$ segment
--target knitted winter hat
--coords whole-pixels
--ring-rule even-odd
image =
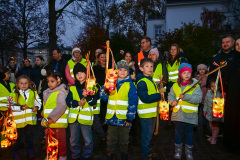
[[[179,77],[181,77],[181,75],[184,71],[188,71],[192,73],[192,65],[187,63],[182,63],[179,67],[178,72],[179,70]]]
[[[203,69],[207,71],[208,71],[207,66],[204,64],[199,64],[197,67],[197,71],[201,70],[199,69]]]
[[[76,48],[78,47],[72,49],[72,59],[74,62],[75,58],[73,55],[74,51],[80,51],[81,52],[80,48]]]
[[[83,72],[86,73],[86,67],[80,63],[77,63],[74,67],[73,71],[74,75],[75,79],[76,78],[76,74],[79,72]]]
[[[129,73],[129,67],[128,63],[124,60],[122,60],[117,63],[117,67],[118,69],[123,68],[125,68]]]
[[[152,50],[157,56],[157,60],[159,56],[159,52],[157,48],[153,48],[149,51],[151,52]]]

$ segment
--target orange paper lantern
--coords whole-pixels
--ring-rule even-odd
[[[58,154],[58,140],[55,138],[51,136],[51,138],[48,137],[48,141],[47,152],[48,160],[57,160]]]
[[[108,90],[110,92],[115,90],[117,81],[118,73],[118,71],[117,70],[109,69],[107,71],[106,78],[104,86],[105,90]]]
[[[169,118],[169,103],[165,101],[160,101],[160,105],[159,103],[160,109],[159,111],[160,117],[163,121],[164,120],[168,120]]]
[[[224,98],[214,98],[213,101],[213,116],[219,118],[223,117],[224,111]]]

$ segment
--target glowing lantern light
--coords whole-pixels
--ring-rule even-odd
[[[104,86],[105,90],[111,92],[115,90],[117,82],[118,73],[117,68],[115,71],[114,66],[116,65],[115,63],[113,54],[111,50],[110,47],[110,42],[108,41],[106,42],[107,46],[107,49],[106,62],[107,60],[106,65],[106,77]],[[110,51],[111,51],[112,59],[112,69],[108,69],[109,57]]]
[[[89,54],[86,55],[87,63],[87,71],[86,76],[87,74],[86,79],[86,83],[85,85],[87,86],[85,86],[87,94],[88,95],[95,95],[97,89],[96,84],[96,80],[93,69],[92,68],[91,64],[89,60],[90,51]],[[92,78],[90,74],[90,69],[91,69],[93,76]]]
[[[169,103],[165,101],[162,101],[161,99],[159,106],[160,106],[159,115],[160,113],[160,118],[163,120],[168,120],[169,118]]]
[[[214,98],[213,101],[213,116],[219,118],[223,117],[224,109],[224,98]]]
[[[48,160],[57,160],[58,154],[58,140],[55,138],[51,136],[51,137],[48,138],[48,142],[47,151]]]
[[[6,131],[2,131],[1,134],[1,140],[2,138],[1,143],[1,148],[6,148],[11,145],[11,143],[8,139],[7,136],[7,132]]]
[[[109,69],[108,70],[106,76],[106,78],[104,86],[105,90],[108,90],[110,92],[114,90],[115,90],[117,81],[118,73],[118,71],[117,70]]]

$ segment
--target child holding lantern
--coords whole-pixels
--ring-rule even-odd
[[[67,117],[68,119],[68,113],[69,111],[65,102],[66,95],[67,91],[66,85],[63,82],[63,80],[60,73],[56,72],[48,74],[47,76],[47,80],[48,86],[49,88],[44,91],[43,94],[44,105],[42,115],[44,118],[43,120],[47,121],[47,128],[49,125],[50,129],[55,133],[53,133],[53,137],[57,139],[58,141],[58,155],[56,155],[52,154],[51,156],[55,158],[59,155],[59,160],[67,160],[66,153],[66,133],[65,128],[67,128],[68,124]],[[46,137],[51,136],[47,133]],[[44,159],[47,160],[47,157]],[[45,139],[48,140],[48,138]]]
[[[196,80],[191,78],[192,72],[192,68],[190,64],[186,63],[182,63],[179,67],[178,72],[179,70],[179,77],[177,82],[173,84],[173,85],[168,95],[168,98],[169,102],[173,107],[173,112],[171,118],[172,121],[175,121],[175,152],[174,159],[181,159],[182,155],[182,141],[181,137],[182,137],[183,126],[185,126],[186,142],[185,147],[185,151],[186,159],[189,160],[193,160],[192,152],[193,146],[193,127],[198,124],[198,104],[201,103],[202,97],[202,93],[201,88],[197,85],[185,94],[183,94],[183,92],[190,88],[196,83]],[[180,99],[179,101],[177,100]]]
[[[87,95],[87,92],[85,88],[86,78],[86,70],[85,66],[80,63],[77,63],[74,67],[73,72],[75,79],[75,84],[71,86],[68,94],[66,100],[67,105],[70,107],[70,110],[68,118],[70,129],[70,147],[72,154],[72,160],[76,160],[80,158],[81,148],[80,143],[81,133],[84,141],[84,145],[82,148],[83,153],[81,158],[82,160],[86,160],[92,158],[93,144],[92,126],[94,117],[94,107],[93,107],[97,102],[98,98],[98,94],[92,95],[93,96]]]
[[[12,104],[12,108],[19,108],[19,111],[13,112],[14,120],[16,121],[16,125],[18,134],[18,137],[16,143],[14,147],[13,155],[13,159],[20,159],[19,153],[20,143],[24,139],[26,143],[27,152],[28,156],[30,159],[34,158],[33,143],[33,136],[35,127],[34,127],[37,123],[36,111],[41,109],[41,100],[38,95],[37,93],[30,83],[30,78],[24,75],[23,75],[18,77],[16,81],[16,85],[13,93],[10,93],[10,95],[15,103],[16,104]]]
[[[219,133],[220,123],[223,122],[223,118],[213,118],[213,103],[214,93],[216,89],[216,85],[215,81],[210,81],[209,84],[209,88],[212,89],[208,91],[205,97],[204,104],[204,109],[203,107],[204,115],[209,122],[209,125],[212,133],[212,137],[209,137],[208,140],[211,144],[216,144],[217,140],[217,137]],[[222,98],[222,96],[220,92],[218,91],[216,91],[216,98]],[[214,121],[214,119],[219,119],[219,121]]]
[[[136,111],[137,110],[138,98],[135,85],[132,82],[131,76],[129,74],[129,67],[128,63],[124,60],[117,63],[118,73],[118,77],[117,81],[116,88],[107,95],[105,91],[103,85],[100,94],[100,96],[103,101],[108,101],[106,117],[105,123],[108,125],[107,142],[108,145],[107,150],[107,160],[113,160],[113,155],[115,151],[118,141],[120,145],[121,159],[126,160],[128,159],[128,153],[129,133],[133,118],[134,119]]]
[[[142,149],[142,157],[145,159],[151,159],[152,157],[152,152],[150,147],[150,143],[153,134],[156,121],[157,111],[157,107],[158,101],[162,100],[161,99],[161,95],[158,90],[156,84],[153,80],[151,76],[153,72],[153,68],[154,62],[149,58],[145,58],[141,60],[140,65],[140,70],[144,73],[139,73],[136,78],[137,88],[137,92],[139,97],[139,101],[137,111],[140,118],[140,120],[142,128],[142,137],[141,141]],[[160,91],[163,92],[163,89]]]

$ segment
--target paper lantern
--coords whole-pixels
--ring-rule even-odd
[[[88,78],[86,81],[86,87],[87,95],[94,95],[95,94],[96,86],[96,79],[94,78]]]
[[[214,98],[213,101],[213,116],[219,118],[223,117],[224,111],[224,98]]]
[[[109,69],[107,71],[106,78],[104,86],[105,90],[108,90],[110,92],[115,90],[117,81],[118,73],[118,71],[117,70]]]
[[[159,103],[160,109],[159,111],[160,117],[163,121],[164,120],[168,120],[169,118],[169,103],[166,101],[160,101],[160,105]]]
[[[55,138],[51,136],[52,137],[48,138],[48,142],[47,151],[48,160],[57,160],[58,156],[58,140]]]
[[[16,140],[18,136],[17,131],[16,122],[17,121],[13,120],[13,116],[11,112],[7,118],[6,127],[7,137],[11,140]]]
[[[1,140],[2,138],[1,143],[1,148],[6,148],[11,145],[11,143],[7,137],[7,132],[6,131],[2,131],[1,134]]]

